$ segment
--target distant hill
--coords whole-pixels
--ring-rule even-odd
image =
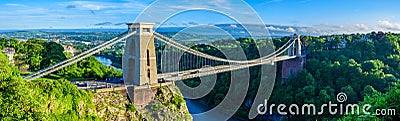
[[[252,34],[254,35],[252,36],[267,36],[268,34],[264,33],[258,33],[257,29],[265,29],[261,27],[266,27],[269,31],[269,36],[275,37],[288,36],[294,34],[294,33],[306,35],[319,35],[319,33],[312,33],[311,30],[313,29],[306,27],[285,26],[277,25],[264,25],[266,26],[260,25],[245,25],[247,26],[249,30],[254,30],[257,32]],[[249,35],[243,25],[237,24],[216,24],[214,26],[219,28],[227,32],[231,35],[235,37],[248,37]],[[185,29],[187,27],[163,27],[165,28],[160,28],[155,31],[159,32],[179,32]],[[210,32],[214,30],[209,30],[209,32],[204,32],[205,30],[200,27],[198,30],[194,29],[186,30],[192,32],[193,32],[197,34],[209,34],[216,35],[225,34],[221,32]],[[213,29],[209,27],[208,27],[208,29]],[[218,31],[216,30],[215,30],[213,31]]]
[[[246,30],[242,25],[238,24],[217,24],[213,26],[220,28],[219,30],[214,28],[209,27],[205,28],[205,26],[193,27],[186,29],[184,29],[188,27],[162,27],[157,29],[156,31],[161,33],[165,33],[169,32],[174,33],[182,31],[182,30],[186,32],[203,35],[226,35],[225,31],[234,37],[249,37],[249,35]],[[257,31],[253,34],[253,36],[258,37],[263,37],[268,35],[267,33],[258,33],[257,29],[263,29],[263,27],[265,27],[269,30],[269,36],[276,37],[286,36],[291,35],[295,33],[305,35],[320,35],[320,33],[311,33],[312,29],[307,27],[284,26],[280,25],[254,25],[248,24],[248,29]],[[100,28],[98,29],[43,29],[21,30],[0,30],[0,33],[9,32],[25,32],[29,31],[50,32],[122,32],[126,30],[127,29],[104,29]],[[220,30],[222,29],[223,31]]]

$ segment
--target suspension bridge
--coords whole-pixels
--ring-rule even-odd
[[[177,42],[172,39],[154,31],[152,23],[129,23],[127,31],[97,46],[59,63],[31,74],[23,77],[30,81],[34,80],[52,73],[65,67],[73,64],[97,53],[121,41],[126,41],[126,45],[123,60],[123,76],[125,84],[132,102],[133,102],[137,105],[147,104],[155,95],[150,93],[152,92],[145,89],[147,87],[160,85],[160,83],[171,82],[210,75],[220,73],[232,71],[265,64],[274,64],[275,62],[289,60],[303,57],[300,36],[295,35],[286,43],[280,48],[268,55],[252,60],[235,60],[218,57],[198,51]],[[155,40],[157,40],[171,48],[173,51],[163,52],[165,56],[158,58],[155,51]],[[158,71],[156,59],[162,59],[161,63],[169,66],[164,66]],[[130,91],[134,93],[129,93]]]

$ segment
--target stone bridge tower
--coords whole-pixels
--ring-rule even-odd
[[[296,39],[294,45],[288,49],[288,56],[296,56],[297,58],[289,60],[286,60],[282,62],[282,69],[281,82],[283,83],[289,78],[292,76],[297,76],[297,75],[305,66],[306,62],[306,58],[303,54],[302,51],[302,46],[300,38],[300,36],[295,34],[295,35],[292,36],[292,39]]]
[[[151,89],[150,85],[158,83],[157,76],[156,56],[155,49],[153,31],[153,24],[149,23],[128,23],[128,33],[137,31],[133,36],[129,37],[126,41],[125,51],[123,59],[123,76],[125,83],[127,86],[127,90],[131,101],[136,105],[140,106],[148,104],[154,98],[154,94]]]

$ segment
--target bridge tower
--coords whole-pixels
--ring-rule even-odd
[[[296,56],[297,58],[289,60],[286,60],[282,62],[282,71],[281,80],[283,84],[290,76],[295,76],[305,67],[306,61],[306,57],[302,55],[302,47],[301,43],[300,36],[295,34],[295,35],[292,36],[292,41],[294,38],[295,42],[288,50],[288,56]]]
[[[128,23],[128,32],[137,32],[133,36],[129,37],[126,42],[125,52],[123,62],[123,74],[125,83],[127,86],[128,95],[130,95],[131,100],[135,105],[142,106],[148,104],[154,98],[154,94],[151,89],[150,85],[158,83],[157,76],[156,56],[155,49],[153,31],[153,25],[155,24],[149,23]]]
[[[300,37],[300,35],[298,35],[294,34],[291,39],[294,40],[295,40],[295,42],[288,50],[288,56],[294,56],[301,57],[302,55],[302,47]]]

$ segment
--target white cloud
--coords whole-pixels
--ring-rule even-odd
[[[354,24],[353,27],[358,30],[363,30],[364,31],[369,30],[369,27],[364,24]]]
[[[26,5],[21,4],[17,4],[9,3],[4,5],[7,5],[5,6],[18,7],[22,7]]]
[[[382,20],[378,22],[378,26],[384,29],[391,30],[400,30],[400,23],[391,22],[391,21]]]
[[[267,28],[268,30],[277,31],[283,31],[285,30],[277,27],[272,26],[268,26]]]
[[[70,2],[66,2],[62,4],[69,6],[73,5],[77,7],[78,9],[91,10],[100,10],[108,8],[115,8],[119,7],[112,4],[104,2],[100,2],[84,1],[74,1]]]
[[[281,2],[283,0],[270,0],[265,3],[270,3]]]
[[[296,32],[296,29],[292,28],[294,27],[289,27],[285,29],[283,28],[276,27],[272,26],[268,26],[267,29],[271,31],[271,30],[274,31],[278,31],[289,32],[293,32],[291,33]]]
[[[315,27],[320,28],[335,29],[342,29],[346,27],[344,25],[340,25],[326,24],[323,23],[321,24],[312,25]]]
[[[288,32],[292,32],[292,33],[297,31],[293,28],[291,27],[290,27],[286,29],[284,29]]]

